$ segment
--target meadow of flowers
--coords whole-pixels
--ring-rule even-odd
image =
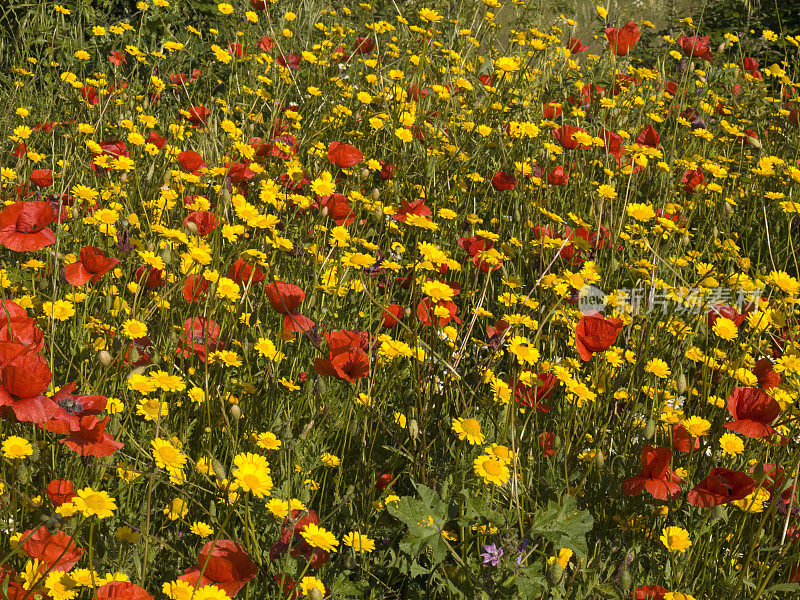
[[[598,7],[594,23],[579,24],[564,16],[543,27],[521,1],[511,31],[500,32],[495,0],[460,7],[400,4],[378,13],[368,3],[221,2],[187,25],[175,0],[146,0],[130,19],[98,21],[82,4],[35,3],[30,16],[48,39],[32,38],[0,78],[0,262],[0,597],[9,600],[180,600],[368,598],[773,599],[800,595],[798,397],[800,377],[800,280],[795,238],[800,245],[800,84],[795,83],[800,37],[773,31],[734,32],[710,41],[699,22],[683,18],[669,36]],[[786,62],[764,65],[747,45],[781,47]],[[647,37],[657,56],[637,54]]]

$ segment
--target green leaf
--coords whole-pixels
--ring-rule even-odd
[[[581,558],[585,558],[588,553],[586,538],[594,523],[594,519],[588,511],[578,509],[575,498],[570,495],[565,495],[559,504],[550,500],[546,509],[536,514],[530,532],[530,537],[541,536],[554,543],[557,548],[570,548]]]

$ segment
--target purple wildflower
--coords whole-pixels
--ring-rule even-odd
[[[502,547],[498,547],[494,544],[489,545],[484,545],[484,553],[479,554],[485,564],[490,564],[496,568],[499,564],[500,558],[503,556],[504,552]]]

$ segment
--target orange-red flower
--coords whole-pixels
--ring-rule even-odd
[[[57,218],[49,203],[42,201],[36,201],[26,202],[22,201],[6,206],[0,213],[0,245],[15,251],[29,251],[38,250],[54,243],[56,238],[51,229],[46,227]]]
[[[605,351],[614,344],[623,325],[621,320],[614,318],[607,319],[599,315],[584,315],[578,323],[575,333],[575,339],[578,351],[582,360],[589,361],[595,353]]]
[[[622,28],[606,28],[605,33],[612,53],[618,56],[622,56],[627,55],[630,50],[640,39],[641,33],[636,23],[632,21],[628,21]]]

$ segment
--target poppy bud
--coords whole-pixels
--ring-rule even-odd
[[[560,582],[563,576],[563,568],[558,561],[554,561],[553,563],[548,566],[546,573],[546,579],[550,585],[555,586]]]
[[[719,230],[717,226],[715,225],[712,230],[712,237],[715,238],[719,237]]]
[[[197,224],[191,221],[189,221],[185,223],[186,230],[187,229],[191,235],[198,235],[199,231]]]
[[[685,234],[682,239],[681,242],[683,246],[689,246],[690,244],[690,236],[687,234]]]
[[[172,260],[172,254],[171,249],[169,245],[168,245],[162,250],[161,254],[161,258],[167,265],[171,264]]]
[[[97,353],[97,360],[102,366],[107,368],[111,365],[112,359],[111,355],[107,350],[102,350]]]
[[[419,427],[417,422],[415,419],[411,419],[408,423],[408,428],[409,436],[414,440],[418,439],[419,431]]]
[[[25,462],[20,462],[17,471],[17,479],[18,483],[22,485],[28,485],[30,478],[29,470]]]
[[[726,212],[730,216],[733,212],[733,207],[727,200],[724,204],[725,213]]]
[[[224,467],[221,463],[216,457],[212,457],[211,462],[211,467],[214,474],[218,479],[223,480],[227,479],[226,471]]]
[[[371,193],[371,197],[373,201],[378,201],[380,198],[380,190],[377,188],[373,188],[372,192]]]
[[[360,174],[360,178],[361,180],[365,180],[369,177],[370,173],[369,169],[365,168],[361,170]]]
[[[553,448],[556,450],[560,450],[562,446],[562,440],[560,436],[556,435],[553,440]]]
[[[231,418],[235,421],[237,421],[241,416],[241,410],[238,404],[232,404],[229,408],[229,414]]]
[[[315,390],[317,395],[321,397],[325,395],[327,390],[327,386],[322,377],[318,376],[315,383]]]
[[[681,371],[678,375],[676,379],[676,390],[678,394],[682,394],[686,391],[687,385],[687,380],[685,375]]]
[[[648,440],[652,438],[655,434],[656,430],[656,422],[652,419],[648,419],[644,432],[644,437]]]
[[[80,208],[77,206],[73,206],[71,210],[72,216],[74,218],[78,218],[80,215]]]
[[[599,449],[595,451],[594,459],[595,465],[600,469],[604,468],[605,462],[605,457],[602,451]]]
[[[404,314],[405,318],[409,318],[411,315],[411,308],[409,307],[405,307],[404,312]]]
[[[323,600],[324,597],[322,592],[317,587],[313,587],[310,591],[308,595],[311,600]]]
[[[129,361],[134,364],[138,362],[140,358],[140,355],[136,347],[134,347],[130,350],[129,355]]]
[[[38,444],[39,443],[33,443],[31,446],[32,449],[32,453],[30,457],[32,462],[38,462],[38,461],[40,457],[40,448]]]
[[[766,474],[763,463],[758,462],[754,467],[752,474],[756,482],[760,482],[764,479]]]
[[[624,590],[626,591],[630,589],[632,585],[632,577],[629,570],[625,569],[622,573],[620,582]]]

